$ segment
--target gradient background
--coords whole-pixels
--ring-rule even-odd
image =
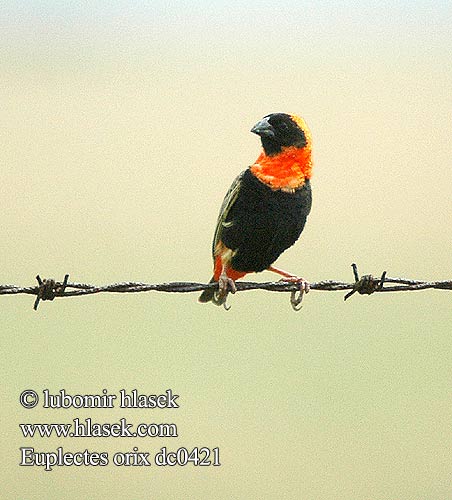
[[[1,238],[0,283],[33,284],[35,275],[99,284],[121,281],[206,281],[211,275],[210,245],[219,205],[233,178],[259,155],[259,141],[248,129],[263,115],[279,111],[301,113],[313,130],[315,167],[313,210],[300,242],[279,259],[278,264],[311,280],[352,279],[351,262],[357,261],[360,272],[425,279],[451,279],[452,151],[452,4],[448,2],[320,2],[49,2],[2,2],[0,54],[1,86]],[[356,297],[344,304],[342,293],[311,292],[301,313],[292,313],[287,295],[248,291],[230,298],[231,311],[196,303],[196,294],[103,295],[46,302],[34,313],[32,296],[1,297],[2,459],[2,499],[216,499],[399,500],[452,499],[452,295],[444,290]],[[129,451],[133,446],[154,453],[161,447],[220,446],[222,468],[176,468],[60,467],[51,472],[18,466],[20,445],[42,450]],[[18,403],[18,393],[27,388],[85,394],[135,388],[150,395],[170,388],[181,397],[179,410],[23,410]],[[175,422],[179,427],[179,439],[23,439],[17,425],[26,422],[65,422],[90,416],[97,422],[112,422],[124,416],[131,422]],[[266,272],[256,279],[271,280]]]

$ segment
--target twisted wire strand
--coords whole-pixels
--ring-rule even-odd
[[[22,287],[11,284],[0,285],[0,295],[8,295],[27,294],[36,296],[35,309],[37,309],[40,300],[52,300],[56,297],[69,297],[91,295],[101,293],[136,293],[152,291],[172,293],[181,293],[198,292],[208,289],[213,289],[217,288],[217,283],[177,282],[160,283],[126,282],[113,283],[100,286],[85,283],[69,282],[67,274],[62,282],[58,282],[52,279],[42,279],[37,275],[38,284],[34,286]],[[429,289],[452,290],[452,280],[429,281],[392,277],[387,277],[385,271],[379,278],[371,275],[364,275],[359,279],[356,265],[352,264],[356,282],[346,282],[334,280],[326,280],[309,283],[309,290],[328,291],[341,291],[350,290],[344,298],[348,298],[355,293],[370,295],[375,292],[391,292],[414,291]],[[285,281],[259,283],[253,282],[238,281],[236,284],[237,292],[253,290],[264,290],[274,292],[289,292],[293,294],[300,291],[299,284]]]

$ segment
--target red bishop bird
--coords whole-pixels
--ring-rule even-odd
[[[225,305],[228,291],[236,292],[235,281],[249,273],[267,270],[278,273],[286,281],[299,283],[301,292],[310,290],[305,280],[272,265],[281,254],[296,242],[302,232],[311,209],[311,192],[310,181],[312,168],[311,151],[311,134],[304,120],[296,115],[280,113],[266,115],[250,131],[260,136],[263,149],[256,161],[236,178],[226,195],[221,207],[214,236],[212,250],[214,265],[214,272],[211,282],[218,282],[218,288],[205,290],[199,298],[200,303],[211,301],[217,305]]]

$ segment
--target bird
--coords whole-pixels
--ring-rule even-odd
[[[273,113],[265,116],[251,128],[251,132],[258,135],[261,139],[262,149],[255,162],[238,175],[227,192],[220,209],[212,245],[212,252],[214,272],[210,282],[218,282],[218,287],[205,289],[198,300],[203,303],[210,301],[217,305],[226,305],[226,299],[229,292],[236,293],[235,281],[249,273],[267,270],[280,274],[283,280],[300,284],[301,299],[303,293],[309,291],[309,286],[303,278],[273,266],[278,257],[297,241],[303,230],[312,205],[312,197],[310,181],[312,172],[312,140],[311,133],[304,119],[297,115],[284,113]]]

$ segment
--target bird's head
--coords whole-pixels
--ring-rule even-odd
[[[283,113],[274,113],[266,116],[255,125],[250,131],[260,136],[263,148],[267,156],[274,156],[279,154],[285,149],[289,147],[293,147],[302,149],[306,147],[310,147],[310,132],[306,124],[303,119],[297,116]]]

